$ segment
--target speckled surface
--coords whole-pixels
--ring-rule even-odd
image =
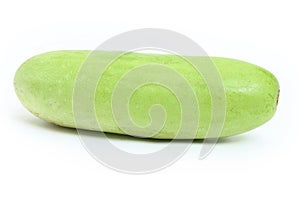
[[[68,51],[50,52],[35,56],[23,63],[16,73],[14,83],[17,95],[24,106],[35,115],[49,122],[62,126],[75,127],[72,105],[73,90],[78,71],[91,51]],[[221,137],[235,135],[256,128],[269,120],[275,114],[279,92],[279,84],[274,75],[262,68],[246,62],[227,58],[212,57],[211,60],[215,63],[223,81],[226,95],[226,118]],[[196,70],[177,56],[169,55],[130,53],[113,62],[105,72],[98,84],[95,95],[95,106],[97,118],[101,123],[102,131],[125,134],[114,121],[111,105],[112,92],[117,83],[124,74],[137,66],[150,63],[164,64],[181,74],[189,83],[194,91],[199,103],[200,113],[200,120],[196,138],[205,138],[211,119],[211,103],[210,94],[206,83]],[[180,105],[174,94],[165,88],[156,84],[151,84],[142,87],[135,92],[128,104],[130,114],[133,121],[140,126],[144,126],[151,122],[148,113],[149,108],[155,104],[160,104],[164,107],[168,117],[163,128],[154,138],[173,138],[180,124],[181,114]],[[93,130],[99,129],[89,125],[88,120],[80,124],[78,128]],[[148,74],[140,74],[146,78]],[[89,87],[88,83],[81,87]],[[106,56],[111,56],[109,51]]]

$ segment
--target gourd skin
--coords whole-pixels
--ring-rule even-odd
[[[93,130],[99,130],[99,126],[90,124],[88,119],[84,122],[75,125],[73,109],[73,93],[76,79],[82,65],[91,52],[87,50],[66,50],[45,53],[33,57],[23,63],[16,73],[14,83],[16,94],[24,106],[35,115],[44,120],[61,126]],[[226,97],[226,119],[220,137],[231,136],[251,130],[267,122],[275,114],[279,92],[279,84],[274,75],[262,68],[246,62],[228,58],[210,57],[217,68],[223,81]],[[112,63],[104,73],[97,86],[95,96],[95,109],[97,118],[101,125],[101,131],[125,134],[115,122],[111,106],[111,98],[116,85],[122,76],[137,66],[145,64],[154,63],[166,65],[182,75],[190,84],[197,97],[200,115],[199,125],[196,138],[200,139],[205,137],[211,121],[212,112],[211,99],[207,84],[194,68],[190,66],[176,55],[168,55],[129,53]],[[181,113],[179,101],[172,92],[156,83],[140,87],[132,96],[128,104],[129,109],[132,120],[140,126],[145,126],[151,122],[149,115],[149,108],[155,104],[160,104],[166,111],[166,120],[163,129],[152,137],[154,138],[167,139],[174,138],[180,126]],[[111,52],[106,52],[106,56],[110,56]],[[87,84],[81,87],[91,87]],[[135,132],[126,134],[135,135]]]

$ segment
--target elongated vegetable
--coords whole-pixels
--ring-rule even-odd
[[[80,69],[91,52],[83,50],[73,51],[57,51],[45,53],[31,58],[20,67],[15,76],[14,83],[17,95],[24,106],[35,115],[49,122],[66,127],[75,127],[90,130],[99,130],[100,128],[86,119],[75,124],[73,105],[74,101],[73,96],[74,89]],[[226,105],[225,122],[220,137],[224,137],[239,134],[257,127],[271,119],[276,110],[279,91],[279,85],[277,79],[268,71],[255,65],[241,61],[227,58],[211,57],[212,62],[216,65],[223,82],[226,96]],[[205,138],[211,121],[212,113],[212,106],[210,92],[204,78],[184,60],[175,55],[167,55],[132,53],[127,53],[111,64],[103,74],[97,85],[94,98],[95,112],[101,126],[101,131],[123,134],[129,134],[139,136],[144,136],[134,130],[129,133],[124,130],[116,120],[119,116],[114,116],[111,100],[118,82],[129,72],[137,66],[154,63],[166,65],[184,78],[190,85],[198,102],[200,116],[196,134],[196,138]],[[151,137],[156,138],[174,138],[181,123],[181,112],[180,102],[174,93],[161,85],[152,83],[138,88],[132,95],[127,104],[123,105],[128,111],[133,122],[147,133],[147,125],[151,124],[151,117],[148,111],[152,105],[160,104],[165,110],[166,120],[163,124],[162,129]],[[138,74],[146,80],[151,71]],[[92,87],[88,82],[80,86],[82,90]],[[180,89],[185,87],[175,82],[173,86]],[[112,56],[112,52],[103,52],[108,57]],[[130,83],[121,85],[125,88],[131,87]],[[189,138],[188,132],[186,136],[180,138]],[[191,98],[187,94],[185,98]],[[191,121],[196,119],[188,119]]]

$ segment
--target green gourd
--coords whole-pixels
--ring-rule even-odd
[[[116,121],[112,106],[112,98],[114,90],[126,73],[138,66],[151,63],[164,65],[175,71],[187,81],[192,89],[197,100],[200,115],[199,119],[189,119],[190,121],[199,120],[195,138],[200,139],[207,137],[207,132],[211,124],[212,114],[212,102],[209,88],[204,78],[188,62],[176,55],[149,54],[129,52],[123,55],[109,65],[103,73],[101,78],[97,83],[93,99],[96,117],[101,126],[91,123],[92,119],[87,119],[75,123],[73,106],[74,102],[73,95],[77,77],[83,64],[90,55],[91,51],[85,50],[67,50],[50,52],[35,56],[24,62],[15,74],[14,83],[16,93],[20,101],[31,113],[48,122],[65,127],[69,127],[90,130],[100,130],[106,132],[144,137],[148,137],[147,132],[147,125],[151,124],[151,117],[148,109],[153,105],[161,105],[164,109],[166,117],[162,127],[152,138],[169,139],[175,138],[181,123],[181,112],[180,102],[174,93],[163,86],[155,83],[144,85],[134,91],[127,104],[123,104],[129,111],[131,120],[142,130],[139,134],[129,127],[125,130],[133,130],[127,133]],[[277,107],[279,92],[279,85],[275,76],[268,71],[258,66],[239,60],[217,57],[209,57],[217,69],[223,82],[225,94],[225,119],[221,133],[216,137],[226,137],[242,133],[255,128],[270,120],[275,113]],[[112,56],[114,52],[102,52],[106,59]],[[91,87],[88,81],[80,87],[84,90]],[[147,80],[149,71],[138,75]],[[184,132],[181,138],[190,138],[189,134]],[[173,83],[180,90],[185,88],[179,84]],[[123,82],[123,87],[131,87]],[[87,114],[83,111],[82,115]],[[187,94],[186,98],[190,98]]]

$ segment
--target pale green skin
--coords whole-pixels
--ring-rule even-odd
[[[44,120],[61,126],[93,130],[99,130],[98,126],[89,125],[88,120],[75,126],[72,105],[73,90],[76,78],[81,66],[91,51],[80,50],[74,51],[67,50],[44,53],[31,58],[20,67],[15,76],[14,84],[17,95],[24,106],[35,115]],[[270,120],[276,111],[279,93],[279,85],[277,79],[268,71],[255,65],[242,61],[227,58],[211,57],[217,68],[223,81],[226,97],[226,118],[220,137],[230,136],[245,132],[255,128]],[[97,88],[95,96],[96,114],[101,126],[101,131],[114,133],[125,134],[114,121],[110,100],[114,87],[124,73],[136,66],[153,62],[167,65],[175,70],[188,80],[194,91],[199,102],[200,116],[198,131],[195,138],[205,138],[210,124],[212,107],[209,90],[205,81],[194,68],[184,66],[188,64],[177,56],[168,55],[130,53],[126,58],[121,58],[112,64],[111,68],[104,73]],[[174,138],[180,125],[180,106],[174,95],[164,88],[156,85],[149,85],[137,90],[129,103],[129,107],[132,119],[139,125],[144,126],[150,122],[148,111],[152,104],[160,104],[165,108],[168,118],[163,129],[152,138],[169,139]],[[89,87],[87,84],[81,87]],[[111,52],[107,52],[108,57]]]

